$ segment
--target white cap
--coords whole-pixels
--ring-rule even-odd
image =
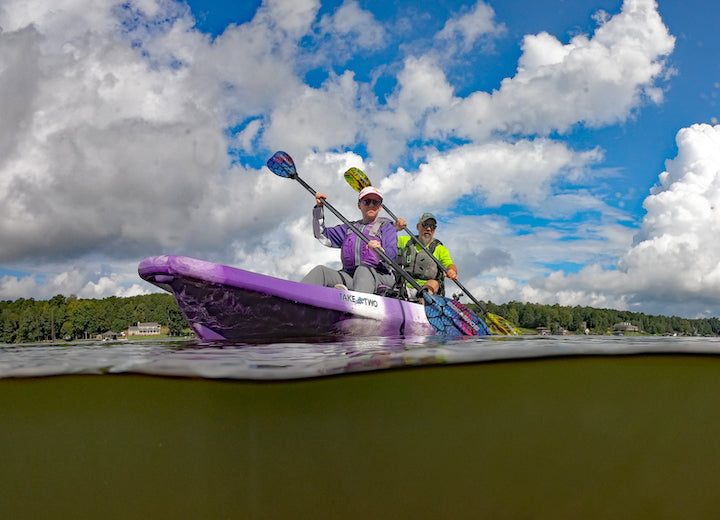
[[[374,194],[378,196],[379,196],[381,200],[383,197],[381,192],[376,188],[372,186],[367,186],[360,191],[358,200],[361,200],[366,196],[370,194]]]

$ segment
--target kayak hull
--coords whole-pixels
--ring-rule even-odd
[[[200,339],[210,341],[251,341],[264,339],[347,336],[421,336],[436,335],[435,330],[428,321],[422,304],[375,295],[305,284],[281,279],[211,262],[175,255],[149,257],[140,263],[138,272],[143,279],[173,294],[183,314]]]

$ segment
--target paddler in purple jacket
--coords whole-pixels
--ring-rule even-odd
[[[367,245],[344,224],[328,228],[324,224],[323,200],[327,197],[321,193],[316,193],[316,205],[313,209],[313,227],[314,235],[323,245],[341,249],[342,269],[338,271],[321,265],[315,267],[303,278],[302,283],[353,290],[359,292],[376,293],[381,285],[392,287],[395,281],[395,277],[390,268],[373,250],[381,248],[391,260],[395,260],[397,253],[397,232],[392,220],[379,216],[382,206],[382,194],[376,187],[368,186],[359,192],[358,207],[362,214],[362,219],[353,223],[370,241]]]

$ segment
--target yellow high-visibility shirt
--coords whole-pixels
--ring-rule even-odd
[[[433,256],[438,259],[443,266],[447,269],[449,265],[454,264],[448,250],[444,245],[438,244],[433,252]],[[406,235],[404,236],[398,236],[398,250],[406,247],[411,238],[412,237]],[[418,252],[423,249],[418,244],[413,242],[413,245]],[[428,280],[416,279],[419,285],[422,285]],[[398,261],[402,261],[401,260],[398,256]]]

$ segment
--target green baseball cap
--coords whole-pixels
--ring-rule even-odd
[[[423,224],[428,220],[433,220],[437,225],[437,220],[435,216],[431,213],[423,213],[420,218],[418,222],[418,223]]]

